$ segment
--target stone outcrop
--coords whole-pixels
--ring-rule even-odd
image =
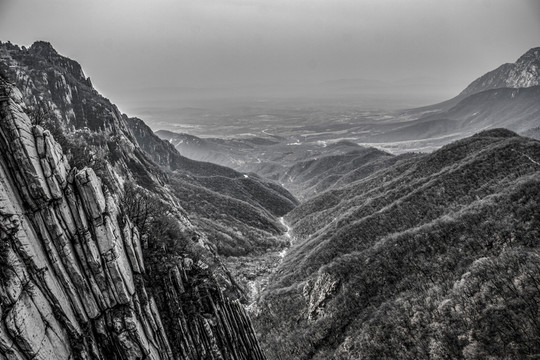
[[[507,63],[502,65],[496,69],[489,72],[472,82],[459,96],[469,95],[490,89],[503,88],[526,88],[540,85],[540,48],[538,47],[529,50],[514,63]]]
[[[325,307],[327,302],[336,294],[339,289],[341,279],[334,275],[324,271],[319,271],[318,275],[315,280],[311,279],[307,281],[303,289],[303,295],[308,301],[307,311],[308,315],[308,319],[313,320],[325,315]]]
[[[164,279],[159,292],[167,295],[154,298],[155,287],[147,288],[144,279],[146,270],[139,231],[120,209],[116,195],[104,190],[100,179],[91,168],[71,168],[61,148],[50,133],[38,125],[33,125],[21,108],[22,94],[15,88],[3,82],[0,100],[0,359],[264,359],[248,317],[242,306],[223,297],[220,289],[191,289],[207,313],[189,315],[180,311],[166,313],[168,325],[164,325],[164,308],[181,309],[182,293],[191,282],[181,261],[171,269],[169,279]],[[171,334],[171,323],[175,323],[179,333]]]

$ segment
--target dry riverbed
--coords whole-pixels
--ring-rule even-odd
[[[263,254],[239,257],[234,257],[224,258],[223,261],[240,286],[244,289],[245,295],[245,302],[248,306],[256,303],[259,298],[266,287],[268,283],[270,276],[275,272],[282,261],[291,243],[292,239],[290,232],[290,228],[281,217],[280,222],[287,228],[287,232],[282,235],[284,241],[288,244],[287,246],[273,249]]]

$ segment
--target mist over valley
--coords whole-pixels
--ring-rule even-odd
[[[7,0],[0,7],[0,360],[173,360],[540,359],[540,91],[539,2],[531,0],[374,1],[323,0],[271,1],[256,0],[152,1],[35,2]]]

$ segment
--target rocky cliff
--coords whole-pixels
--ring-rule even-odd
[[[0,43],[0,70],[22,91],[24,108],[34,122],[49,130],[61,145],[71,164],[81,168],[91,166],[113,192],[119,192],[125,183],[134,183],[149,190],[160,199],[165,199],[174,207],[183,228],[194,228],[215,247],[220,254],[239,255],[264,251],[269,247],[280,246],[279,236],[284,230],[277,218],[294,208],[297,203],[293,196],[280,186],[252,174],[247,175],[222,166],[190,160],[180,155],[171,144],[158,138],[142,120],[123,115],[115,105],[96,91],[78,63],[57,53],[49,43],[37,41],[27,49],[10,43]]]
[[[538,47],[529,50],[514,63],[510,63],[504,64],[494,70],[489,72],[472,82],[467,88],[463,90],[460,96],[465,96],[491,89],[500,88],[525,88],[540,85],[540,48]]]
[[[57,93],[29,84],[36,79],[26,75],[41,64],[28,63],[23,71],[17,71],[27,82],[22,91],[2,79],[0,97],[0,359],[264,359],[248,317],[242,307],[224,296],[204,256],[192,251],[181,252],[160,243],[152,244],[130,216],[122,203],[122,184],[126,177],[141,177],[155,186],[166,177],[138,148],[119,113],[110,110],[110,102],[103,100],[102,115],[98,103],[81,99],[72,102],[72,110],[58,106],[67,102],[49,98]],[[112,140],[110,145],[122,147],[117,159],[108,158],[102,175],[109,175],[109,186],[104,186],[104,180],[90,167],[73,167],[74,152],[67,155],[52,133],[27,116],[29,104],[36,104],[45,97],[64,130],[76,129],[95,140],[98,135]],[[77,93],[86,86],[89,93],[94,91],[80,68],[54,52],[47,44],[37,43],[32,52],[46,55],[64,68],[61,72],[52,66],[55,81],[48,84],[57,89],[58,79],[78,76]],[[177,216],[170,217],[180,230],[189,228],[189,221],[178,207]],[[82,149],[90,153],[100,146],[88,147]],[[142,174],[133,174],[137,168]]]

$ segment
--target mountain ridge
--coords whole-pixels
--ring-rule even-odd
[[[152,158],[179,157],[175,150],[164,145],[162,153],[147,154],[132,132],[126,116],[94,89],[77,62],[59,55],[49,43],[38,42],[28,49],[7,43],[0,43],[1,96],[0,147],[0,267],[0,305],[2,313],[0,337],[1,354],[16,359],[38,358],[57,359],[158,359],[219,357],[264,359],[247,313],[237,299],[242,298],[241,289],[217,257],[212,233],[194,223],[194,213],[188,213],[175,192],[186,186],[169,167],[157,165]],[[246,183],[243,176],[235,171],[219,168],[221,177],[229,177],[238,187],[225,196],[202,187],[212,183],[192,185],[193,193],[227,200],[237,211],[223,222],[241,224],[243,218],[251,221],[252,230],[264,239],[263,244],[246,243],[244,251],[275,246],[266,229],[276,236],[284,231],[273,213],[277,212],[272,197],[293,207],[295,199],[277,186],[254,179]],[[250,189],[268,186],[268,197],[255,204],[256,197]],[[204,170],[208,178],[217,167],[211,166]],[[144,136],[148,128],[138,126]],[[155,137],[153,145],[162,143]],[[218,204],[213,209],[226,209]]]
[[[515,63],[510,63],[504,64],[480,77],[465,88],[458,96],[468,95],[482,91],[497,88],[525,88],[540,85],[540,47],[530,48],[526,53],[519,57]]]
[[[470,95],[443,112],[403,123],[402,132],[410,126],[431,124],[424,136],[436,133],[441,122],[451,131],[474,120],[477,134],[452,142],[429,154],[405,154],[396,156],[347,141],[313,143],[300,149],[300,140],[273,157],[267,173],[290,178],[305,187],[307,200],[301,203],[276,183],[254,174],[185,158],[169,142],[160,140],[142,120],[128,117],[97,93],[76,62],[59,55],[50,44],[39,42],[28,49],[0,43],[0,70],[8,73],[21,90],[1,79],[0,105],[0,350],[16,359],[38,358],[125,359],[153,358],[300,359],[458,358],[462,359],[535,357],[540,351],[538,313],[540,271],[540,142],[504,129],[482,129],[496,124],[487,115],[505,115],[509,124],[523,124],[520,130],[533,133],[539,87],[486,89]],[[218,255],[268,254],[268,250],[285,248],[290,241],[293,245],[279,256],[278,269],[269,272],[268,286],[247,313],[236,299],[242,299],[242,289],[220,261]],[[334,131],[319,123],[308,130],[315,136]],[[504,68],[521,85],[528,75]],[[245,146],[272,146],[271,140],[259,139]],[[533,52],[517,62],[533,64],[538,54]],[[480,103],[483,107],[483,120],[473,119]],[[248,268],[245,258],[239,257],[238,268]],[[485,81],[478,88],[496,83]]]
[[[236,212],[236,217],[215,218],[221,211],[215,208],[207,209],[209,213],[192,213],[192,219],[196,222],[203,216],[206,228],[209,223],[236,230],[229,230],[230,236],[218,236],[216,231],[212,230],[210,239],[217,241],[219,251],[234,252],[234,242],[243,244],[237,252],[244,254],[254,251],[264,251],[270,244],[279,245],[278,237],[284,230],[277,219],[297,204],[296,198],[275,184],[252,174],[246,178],[244,174],[218,165],[193,161],[182,156],[167,142],[159,139],[143,121],[120,113],[117,107],[92,88],[77,62],[60,55],[47,42],[37,42],[28,49],[5,43],[0,44],[0,64],[4,64],[5,71],[22,89],[27,109],[32,116],[44,111],[47,124],[53,125],[56,137],[67,137],[66,143],[80,156],[79,167],[93,163],[102,164],[102,177],[114,179],[119,176],[124,181],[133,181],[169,199],[181,194],[191,201],[195,198],[179,190],[175,196],[172,188],[190,190],[189,194],[200,192],[208,203],[234,203],[239,210],[245,208],[246,212]],[[244,226],[241,216],[247,216],[248,212],[261,220],[252,222],[250,226]],[[224,188],[228,188],[227,199],[214,200]],[[210,177],[220,175],[222,182]],[[79,147],[91,150],[79,151]],[[113,166],[105,165],[104,160]],[[109,181],[113,186],[116,181]],[[214,214],[208,219],[208,214]]]
[[[445,111],[454,106],[466,97],[475,93],[496,88],[513,87],[520,88],[540,85],[539,63],[540,59],[540,47],[533,47],[519,57],[515,63],[507,63],[502,65],[495,69],[489,71],[473,81],[468,85],[456,96],[443,102],[401,111],[404,113],[412,114],[436,111]],[[516,67],[522,70],[522,77],[515,74]],[[509,74],[513,74],[515,80],[511,81],[512,76]]]
[[[502,347],[502,341],[494,344],[483,328],[488,322],[494,331],[506,331],[503,324],[489,322],[489,317],[479,317],[479,324],[464,321],[468,315],[489,312],[491,301],[471,303],[483,295],[479,288],[472,289],[471,301],[456,284],[462,281],[469,286],[501,286],[495,274],[485,278],[485,271],[493,271],[506,281],[525,276],[538,280],[533,269],[540,263],[536,226],[540,221],[536,205],[540,199],[540,142],[522,137],[506,129],[493,129],[449,144],[431,154],[419,154],[350,184],[325,192],[303,203],[285,217],[293,230],[294,241],[258,306],[256,324],[263,329],[262,346],[272,359],[294,353],[296,358],[377,359],[381,357],[413,359],[437,356],[468,359],[468,351],[474,351],[474,356],[517,357],[535,354],[540,348],[540,343],[535,340],[535,321],[523,322],[528,306],[512,307],[513,302],[525,301],[531,296],[538,299],[540,292],[523,288],[514,294],[498,293],[506,299],[494,305],[513,320],[511,324],[522,337],[513,339],[512,347]],[[453,318],[463,322],[450,325],[445,315],[438,310],[449,304]],[[523,267],[517,270],[512,264],[516,257],[523,258]],[[474,338],[460,337],[470,332],[476,334]],[[506,280],[505,269],[513,274]]]

